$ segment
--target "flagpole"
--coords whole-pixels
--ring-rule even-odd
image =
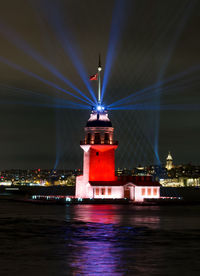
[[[100,56],[99,54],[99,58],[98,71],[98,104],[101,104],[101,74],[100,73],[102,69],[101,65],[101,61]]]

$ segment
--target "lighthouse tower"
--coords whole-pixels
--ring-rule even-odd
[[[160,184],[152,180],[151,176],[140,176],[116,177],[115,174],[115,151],[118,146],[118,142],[114,140],[114,129],[108,116],[108,112],[101,103],[101,91],[100,74],[102,69],[100,61],[99,59],[98,73],[90,78],[97,80],[98,76],[98,103],[96,107],[93,107],[88,120],[84,129],[85,134],[84,139],[80,142],[80,146],[83,150],[83,175],[77,176],[76,179],[76,186],[75,197],[82,199],[88,198],[100,199],[128,199],[134,201],[142,201],[146,198],[160,198]]]
[[[115,150],[117,149],[118,143],[117,141],[114,141],[114,129],[110,120],[108,116],[108,112],[102,104],[101,106],[101,90],[100,92],[101,85],[100,80],[101,64],[99,59],[98,74],[98,102],[97,106],[92,109],[89,119],[86,124],[85,131],[85,135],[84,140],[80,141],[80,145],[84,152],[83,163],[83,175],[76,178],[76,197],[81,198],[93,198],[93,190],[90,184],[95,182],[110,185],[108,184],[117,180],[115,173]]]

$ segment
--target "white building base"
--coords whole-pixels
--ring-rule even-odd
[[[107,186],[109,185],[101,186],[92,186],[88,181],[87,182],[83,176],[78,176],[76,179],[76,195],[75,193],[76,198],[85,198],[106,199],[121,199],[125,198],[129,199],[133,201],[141,202],[145,199],[153,199],[160,198],[160,187],[158,186],[138,186],[133,183],[128,183],[124,185],[116,186]]]

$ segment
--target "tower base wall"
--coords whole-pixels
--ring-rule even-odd
[[[76,178],[76,184],[75,197],[78,198],[93,198],[93,190],[91,186],[88,181],[83,177],[85,176],[79,176],[77,177]]]
[[[83,176],[78,176],[76,179],[76,188],[75,197],[78,198],[86,198],[107,199],[121,199],[125,198],[129,199],[133,201],[141,202],[145,200],[146,199],[155,199],[160,198],[160,186],[137,186],[133,183],[128,183],[124,185],[115,186],[103,185],[99,186],[93,185]]]

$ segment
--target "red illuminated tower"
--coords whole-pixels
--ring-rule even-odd
[[[115,151],[117,147],[118,142],[113,140],[114,129],[110,120],[108,117],[108,113],[105,109],[101,104],[101,85],[100,72],[102,71],[100,58],[99,56],[98,75],[98,104],[91,112],[90,117],[86,125],[85,130],[85,137],[83,141],[81,141],[81,147],[84,151],[83,170],[83,176],[78,177],[76,183],[76,197],[86,198],[84,197],[93,197],[91,189],[89,189],[91,182],[105,182],[116,181],[115,170]]]
[[[94,182],[106,182],[105,185],[109,185],[109,181],[110,182],[116,181],[115,170],[115,151],[117,147],[118,142],[113,140],[113,135],[114,129],[109,118],[107,113],[102,106],[100,110],[93,110],[87,123],[85,129],[85,139],[80,143],[81,147],[84,151],[83,168],[83,176],[77,177],[76,190],[76,196],[84,198],[93,197],[93,193],[91,189],[89,183]]]
[[[135,177],[130,176],[126,179],[118,178],[115,175],[115,151],[118,146],[118,142],[114,140],[114,129],[108,116],[108,112],[101,103],[101,86],[100,80],[101,64],[99,59],[98,74],[98,105],[92,109],[89,120],[87,122],[85,129],[85,135],[84,140],[79,143],[84,152],[83,165],[83,175],[76,177],[76,198],[85,198],[108,199],[119,198],[117,199],[128,198],[132,200],[141,201],[145,198],[158,198],[160,194],[160,185],[156,182],[152,182],[151,177],[147,176],[142,178],[137,176]]]

